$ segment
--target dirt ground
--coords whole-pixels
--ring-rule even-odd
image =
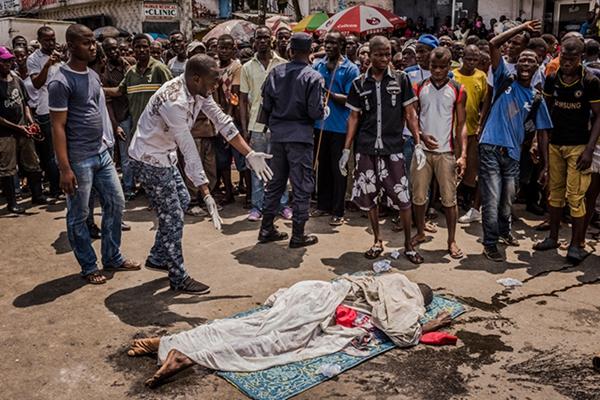
[[[245,221],[239,198],[237,204],[224,209],[224,229],[220,234],[203,218],[186,217],[184,244],[186,267],[192,276],[209,284],[213,290],[208,296],[172,295],[165,275],[145,269],[138,272],[117,273],[103,286],[85,285],[67,241],[64,204],[30,209],[30,215],[14,218],[0,213],[1,272],[0,289],[0,353],[3,357],[0,385],[1,399],[241,399],[245,397],[225,380],[202,368],[191,369],[156,390],[147,390],[142,382],[154,372],[157,362],[151,358],[131,359],[124,354],[127,344],[135,337],[177,332],[216,318],[222,318],[262,303],[273,291],[305,279],[330,279],[342,274],[369,269],[372,264],[361,255],[370,243],[367,220],[356,213],[349,214],[349,224],[332,229],[325,218],[311,220],[307,228],[319,235],[320,244],[306,249],[289,250],[285,243],[256,245],[258,224]],[[417,267],[402,259],[393,261],[394,270],[405,273],[410,279],[429,284],[438,293],[455,297],[470,309],[447,330],[460,338],[457,346],[434,348],[421,345],[411,349],[390,351],[296,397],[300,399],[600,399],[600,375],[591,368],[591,355],[600,351],[600,290],[600,244],[590,241],[597,251],[576,268],[564,262],[565,250],[534,254],[530,247],[542,235],[531,228],[540,221],[531,219],[518,209],[514,230],[522,246],[506,249],[506,263],[488,262],[481,254],[481,224],[458,228],[458,241],[468,256],[460,261],[451,260],[445,253],[446,231],[442,229],[420,248],[427,263]],[[124,255],[144,262],[155,232],[153,213],[146,210],[144,200],[130,202],[124,218],[133,228],[122,235]],[[388,253],[402,244],[402,235],[391,231],[389,217],[384,227]],[[505,276],[523,280],[524,286],[508,291],[495,281]],[[290,232],[290,224],[279,221],[279,226]],[[444,226],[441,215],[436,222]]]

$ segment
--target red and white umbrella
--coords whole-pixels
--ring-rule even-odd
[[[394,29],[395,25],[381,11],[374,7],[363,5],[357,5],[344,10],[334,15],[320,26],[317,30],[318,33],[323,33],[335,30],[339,31],[344,34],[354,33],[357,34],[364,34],[377,33]]]

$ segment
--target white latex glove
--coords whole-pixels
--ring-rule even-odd
[[[422,144],[417,144],[415,147],[413,156],[416,157],[417,166],[417,170],[420,170],[425,166],[426,162],[426,156],[423,149]]]
[[[350,154],[350,150],[348,149],[344,149],[338,163],[340,172],[343,176],[347,176],[347,169],[346,167],[349,160]]]
[[[267,159],[271,159],[273,157],[272,155],[260,152],[252,151],[246,155],[246,159],[248,163],[250,168],[254,171],[261,180],[266,182],[272,179],[273,175],[272,171],[269,167],[266,162]]]
[[[330,110],[329,106],[325,106],[324,111],[324,115],[323,120],[326,120],[330,115]]]
[[[222,220],[219,214],[217,205],[213,197],[208,193],[203,199],[207,208],[208,212],[211,217],[214,226],[216,230],[221,230],[222,224]]]

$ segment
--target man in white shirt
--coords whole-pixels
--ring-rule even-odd
[[[239,133],[230,116],[226,115],[215,102],[211,93],[219,77],[217,62],[211,57],[201,54],[190,58],[182,75],[164,84],[151,98],[139,121],[136,133],[132,140],[129,151],[135,173],[144,188],[152,206],[157,212],[159,223],[154,245],[146,262],[147,268],[169,272],[171,290],[195,294],[205,294],[211,290],[208,286],[189,277],[184,268],[182,252],[183,217],[191,199],[177,166],[177,149],[181,152],[185,161],[185,174],[203,194],[205,203],[213,221],[215,228],[220,229],[221,221],[216,204],[210,193],[201,160],[190,130],[201,110],[232,146],[245,156],[248,166],[263,180],[271,179],[272,173],[265,161],[270,155],[252,151]]]
[[[46,25],[37,30],[37,39],[41,47],[32,53],[27,60],[27,69],[32,84],[31,93],[35,94],[36,101],[35,116],[35,120],[39,124],[44,140],[36,143],[36,147],[39,154],[41,166],[50,185],[50,191],[51,197],[56,197],[60,195],[59,182],[59,175],[58,166],[53,145],[52,134],[48,103],[48,84],[58,71],[60,66],[63,64],[60,59],[61,55],[56,48],[56,38],[54,30]]]

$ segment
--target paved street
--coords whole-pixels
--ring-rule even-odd
[[[0,241],[2,247],[0,291],[0,351],[4,359],[0,383],[2,399],[205,399],[233,399],[244,398],[233,386],[205,369],[193,368],[155,391],[144,388],[143,381],[154,373],[156,362],[150,358],[131,359],[124,354],[127,344],[135,337],[180,331],[216,318],[222,318],[262,303],[273,291],[305,279],[330,279],[342,274],[369,269],[372,264],[361,255],[371,245],[367,220],[352,212],[348,225],[332,229],[325,218],[310,221],[308,229],[318,234],[320,243],[307,249],[290,250],[283,244],[256,245],[258,224],[245,221],[240,199],[222,212],[226,224],[221,234],[201,218],[186,217],[184,244],[186,267],[192,276],[210,285],[213,291],[207,296],[172,295],[165,275],[144,269],[133,273],[117,273],[103,286],[85,285],[67,241],[64,204],[30,209],[31,215],[17,218],[0,215]],[[461,339],[456,347],[433,348],[421,345],[408,350],[392,350],[300,395],[299,399],[553,399],[570,398],[579,400],[600,398],[600,376],[591,369],[591,355],[600,351],[599,244],[594,254],[578,267],[567,266],[557,253],[531,254],[532,241],[541,238],[531,227],[540,222],[523,218],[514,225],[522,246],[506,250],[508,262],[495,265],[481,256],[481,225],[458,228],[458,242],[469,256],[461,261],[451,260],[445,251],[446,232],[443,228],[421,247],[426,263],[417,268],[404,259],[393,261],[394,270],[404,272],[411,280],[428,283],[438,293],[454,297],[470,308],[449,330]],[[133,228],[123,236],[123,249],[127,256],[143,262],[153,240],[155,226],[152,213],[146,210],[144,199],[130,203],[124,218]],[[403,243],[401,234],[392,233],[389,218],[383,228],[388,241],[386,253]],[[523,287],[506,292],[495,280],[507,276],[524,281]],[[289,233],[290,224],[278,223]]]

